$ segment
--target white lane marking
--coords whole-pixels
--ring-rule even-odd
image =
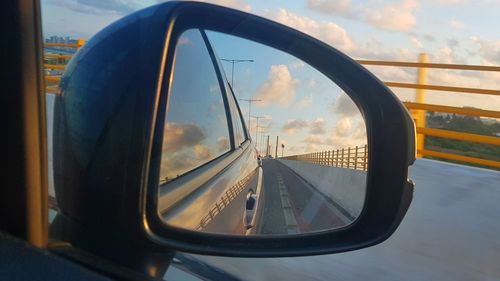
[[[287,233],[290,234],[296,234],[300,233],[295,215],[292,209],[289,198],[286,186],[285,185],[282,177],[280,173],[277,173],[277,177],[278,185],[280,196],[281,203],[287,229]]]

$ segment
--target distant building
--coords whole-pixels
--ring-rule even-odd
[[[71,44],[75,44],[79,41],[76,39],[71,39],[70,36],[64,36],[66,37],[58,36],[52,36],[50,37],[45,39],[45,43],[54,43]]]
[[[494,125],[492,124],[499,123],[500,125],[500,120],[495,118],[489,118],[481,117],[481,121],[485,124],[488,125]]]

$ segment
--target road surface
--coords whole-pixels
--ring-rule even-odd
[[[307,182],[285,165],[274,159],[264,159],[262,167],[264,172],[264,181],[263,190],[265,193],[264,207],[262,221],[261,234],[287,234],[304,233],[341,227],[349,223],[350,219],[344,215],[345,211],[340,209],[337,205],[317,191],[314,187]]]
[[[393,236],[383,243],[366,249],[340,254],[293,258],[268,258],[256,259],[195,256],[244,280],[344,280],[348,281],[373,280],[377,281],[424,280],[443,281],[447,280],[468,281],[485,281],[500,280],[500,172],[423,159],[416,161],[409,174],[416,184],[414,200],[404,220]]]

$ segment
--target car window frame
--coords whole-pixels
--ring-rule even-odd
[[[250,134],[248,130],[242,114],[241,109],[234,92],[232,85],[229,83],[225,72],[220,59],[219,60],[216,51],[212,48],[215,58],[216,63],[220,70],[224,84],[224,88],[226,92],[227,98],[233,100],[236,107],[236,112],[231,109],[232,114],[239,119],[244,136],[243,135],[244,141],[238,146],[242,146],[246,142],[250,140]],[[208,45],[212,46],[212,44],[207,36]],[[235,140],[235,146],[236,144],[236,138]]]
[[[188,196],[193,192],[202,187],[204,183],[215,177],[225,169],[233,165],[236,160],[250,147],[250,141],[247,134],[245,124],[242,122],[245,140],[240,144],[236,144],[236,140],[234,126],[232,116],[233,112],[229,104],[229,94],[226,87],[226,80],[220,63],[204,30],[199,28],[193,28],[200,32],[213,65],[221,91],[229,130],[230,150],[207,162],[167,182],[163,182],[159,181],[158,204],[158,215],[161,217],[166,213],[174,206]],[[164,109],[165,111],[163,116],[157,116],[163,124],[160,129],[163,134],[167,116],[169,95],[170,87],[167,93],[167,101]],[[235,99],[231,89],[231,93],[235,102],[241,120],[241,111]],[[165,77],[165,79],[170,79],[170,77]]]
[[[191,29],[196,31],[200,35],[202,39],[204,44],[202,47],[206,50],[209,55],[209,60],[214,70],[220,92],[220,95],[223,103],[224,113],[226,118],[227,130],[227,137],[229,137],[229,146],[228,150],[222,153],[214,158],[186,171],[174,178],[169,181],[165,181],[161,176],[160,178],[160,185],[166,184],[171,182],[200,168],[220,158],[226,154],[232,152],[235,148],[235,140],[233,140],[234,136],[234,130],[232,122],[230,108],[225,91],[223,83],[221,80],[220,70],[214,62],[215,62],[213,51],[209,46],[209,42],[207,38],[205,33],[200,29],[196,28],[197,29]],[[166,103],[165,115],[162,121],[166,124],[168,121],[168,109],[170,102],[170,98],[171,85],[168,90],[167,105]],[[174,72],[175,70],[175,62],[177,59],[174,53]],[[163,131],[165,134],[165,125]]]

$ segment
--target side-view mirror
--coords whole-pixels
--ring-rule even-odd
[[[54,125],[54,173],[56,200],[65,220],[57,224],[65,231],[54,231],[59,237],[84,250],[105,254],[124,245],[146,252],[179,251],[212,255],[265,257],[311,255],[344,252],[374,245],[387,239],[398,227],[412,201],[413,185],[408,179],[408,168],[415,159],[415,128],[407,111],[395,95],[371,73],[335,48],[296,30],[254,15],[209,4],[190,2],[167,2],[134,13],[112,24],[93,37],[71,60],[61,82],[61,91],[55,102]],[[292,102],[294,95],[316,95],[313,88],[295,81],[306,81],[312,75],[321,81],[318,94],[328,100],[346,99],[356,115],[349,115],[342,132],[333,129],[341,113],[319,116],[323,106],[298,110],[281,106]],[[223,68],[236,64],[237,50],[255,63],[248,65],[248,73],[253,75],[246,89],[224,76]],[[269,138],[258,128],[267,118],[253,115],[244,106],[253,95],[262,102],[251,109],[263,112],[269,101],[276,102],[276,107],[267,111],[276,126],[268,125]],[[326,129],[303,128],[321,122]],[[300,114],[305,115],[303,122],[289,121]],[[292,62],[307,66],[294,72]],[[275,231],[266,232],[265,223],[271,224]],[[312,220],[312,213],[324,215]],[[330,217],[339,216],[337,225]],[[303,145],[305,139],[310,141],[311,146]],[[356,134],[353,124],[360,124]],[[235,225],[228,226],[234,216]]]

